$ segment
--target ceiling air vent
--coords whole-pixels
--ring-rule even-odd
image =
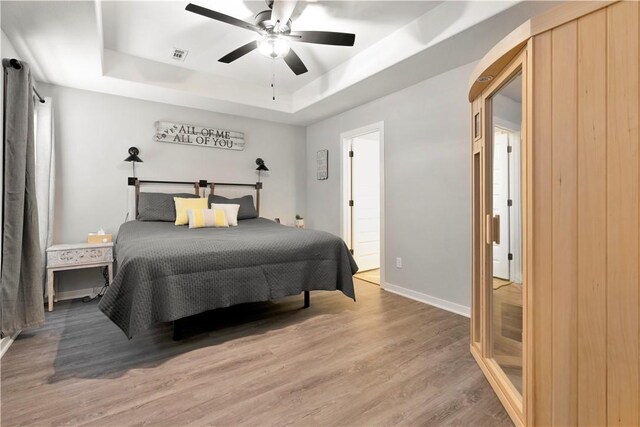
[[[171,58],[175,60],[183,62],[188,54],[188,50],[173,47],[171,51]]]

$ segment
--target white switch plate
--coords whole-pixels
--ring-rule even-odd
[[[398,268],[402,268],[402,259],[401,257],[397,257],[396,260],[396,267]]]

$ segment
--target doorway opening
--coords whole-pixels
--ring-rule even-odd
[[[358,264],[359,270],[355,277],[365,281],[379,285],[383,282],[383,199],[383,129],[382,122],[342,134],[342,162],[343,166],[342,183],[342,236]]]
[[[500,223],[500,243],[493,243],[493,277],[516,283],[522,283],[521,246],[521,239],[522,231],[520,203],[520,162],[513,159],[520,159],[520,131],[511,129],[504,126],[494,125],[493,181],[493,214],[501,218]]]

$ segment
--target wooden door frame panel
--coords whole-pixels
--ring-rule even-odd
[[[522,425],[526,423],[531,391],[527,379],[529,375],[529,360],[530,336],[528,329],[530,315],[527,303],[530,299],[528,289],[530,265],[527,233],[529,229],[530,165],[530,140],[529,125],[526,119],[530,115],[531,105],[529,68],[531,64],[528,43],[490,83],[480,97],[480,111],[482,119],[481,139],[475,142],[472,136],[472,152],[477,153],[476,145],[479,141],[481,160],[481,197],[480,210],[482,217],[479,225],[481,242],[480,270],[481,326],[481,335],[480,348],[472,342],[470,346],[473,355],[515,424]],[[491,249],[486,239],[490,232],[484,219],[486,215],[490,214],[492,203],[489,199],[492,194],[491,160],[492,156],[492,111],[491,98],[519,73],[522,73],[523,116],[521,134],[521,170],[522,235],[523,343],[522,361],[523,391],[521,395],[492,356],[492,329],[493,311],[491,302],[492,294],[491,266],[489,254]],[[472,121],[475,111],[472,107]]]

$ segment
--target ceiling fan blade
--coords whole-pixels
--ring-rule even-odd
[[[353,46],[355,42],[355,34],[336,32],[314,31],[300,31],[298,32],[291,32],[289,35],[293,41],[308,43],[342,46]]]
[[[275,0],[272,7],[271,21],[276,23],[275,27],[275,31],[278,32],[280,31],[280,27],[287,24],[296,6],[297,0]]]
[[[308,71],[306,67],[297,54],[291,48],[288,54],[284,58],[284,60],[289,67],[296,75],[300,75],[305,73]]]
[[[248,43],[231,52],[218,60],[220,62],[226,63],[230,63],[236,60],[257,48],[257,41],[253,41]]]
[[[263,30],[255,25],[244,21],[209,9],[191,3],[186,6],[186,10],[218,21],[233,25],[239,27],[255,31],[262,34]]]

